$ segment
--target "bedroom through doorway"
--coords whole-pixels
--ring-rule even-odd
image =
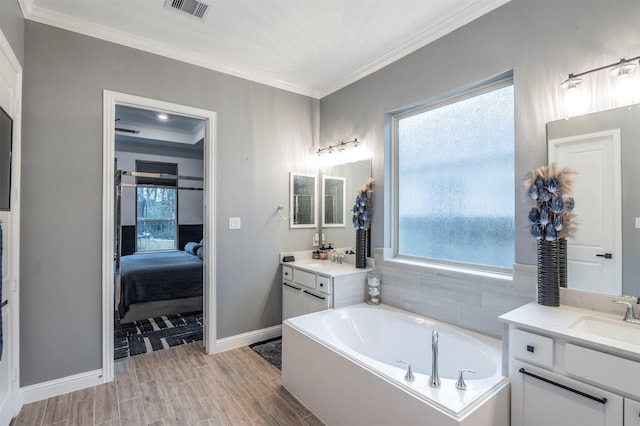
[[[114,359],[138,355],[188,343],[203,340],[204,238],[203,230],[204,136],[205,120],[197,118],[123,105],[116,105],[115,142],[115,226],[116,230],[114,340]]]
[[[215,353],[215,313],[214,216],[213,165],[215,113],[140,97],[105,91],[105,152],[103,190],[107,196],[103,197],[105,216],[103,223],[105,266],[110,263],[110,270],[103,274],[104,342],[103,366],[105,381],[112,379],[114,360],[201,340],[205,353]]]

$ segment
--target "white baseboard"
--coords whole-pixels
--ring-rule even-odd
[[[217,353],[226,351],[273,338],[280,337],[282,334],[282,325],[281,324],[270,327],[245,333],[216,340],[216,345],[215,349]]]
[[[104,383],[103,378],[102,370],[99,369],[50,381],[23,387],[20,389],[22,405],[42,400],[86,388],[99,385]],[[216,340],[216,352],[222,352],[248,345],[273,338],[282,336],[282,325],[274,326],[237,335]]]
[[[24,387],[20,388],[21,394],[21,400],[22,404],[26,404],[42,400],[82,389],[99,385],[103,383],[103,378],[102,369],[82,373]]]

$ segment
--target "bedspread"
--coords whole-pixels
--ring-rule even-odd
[[[203,295],[203,261],[198,257],[182,251],[162,252],[137,254],[121,257],[121,270],[120,302],[118,308],[120,316],[124,316],[131,304],[145,302],[176,299]]]

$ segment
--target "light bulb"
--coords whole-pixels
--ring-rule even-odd
[[[568,79],[560,85],[565,89],[564,102],[566,111],[568,116],[576,115],[577,113],[581,112],[584,106],[584,95],[582,89],[582,79],[574,77],[570,74]]]

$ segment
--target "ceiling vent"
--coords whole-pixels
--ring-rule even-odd
[[[199,19],[204,20],[209,9],[209,5],[195,0],[165,0],[164,6],[169,9],[179,11],[187,14]]]

